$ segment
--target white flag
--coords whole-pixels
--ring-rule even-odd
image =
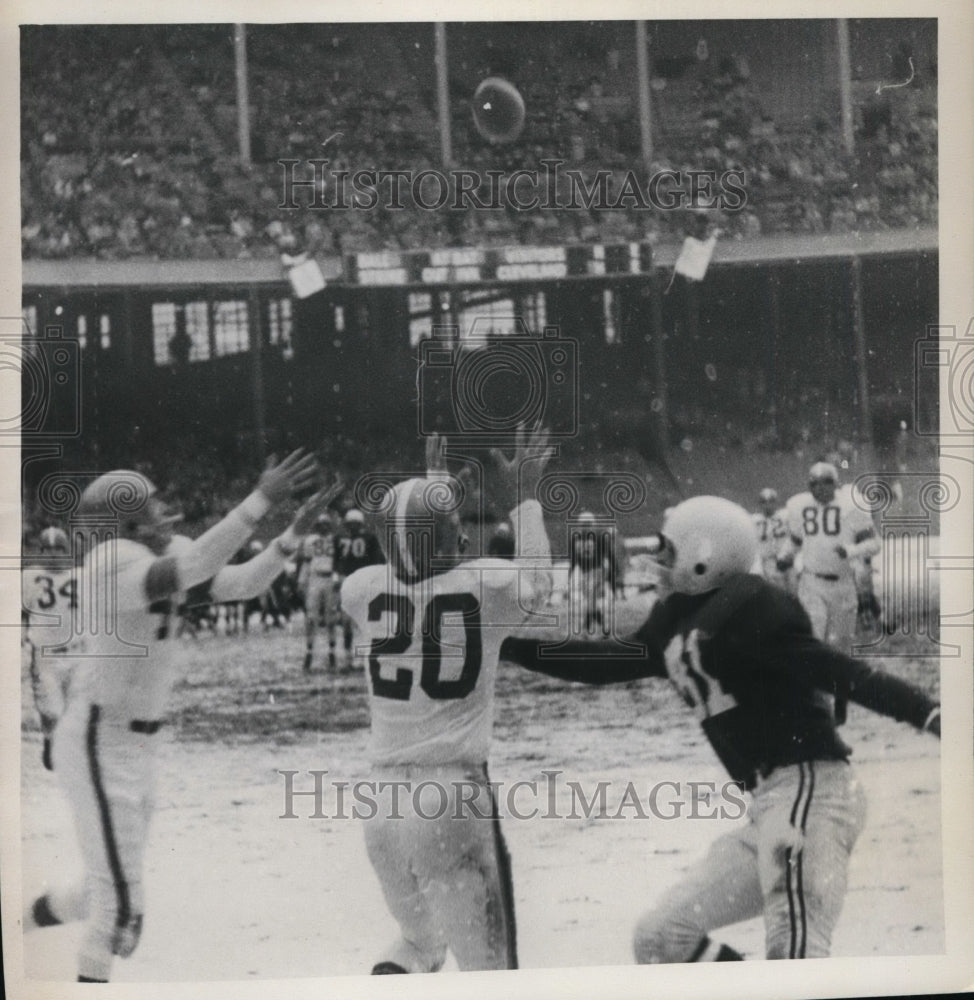
[[[297,261],[286,272],[295,296],[300,299],[304,299],[324,289],[326,285],[324,277],[318,264],[313,258],[303,256],[289,259]],[[285,263],[289,262],[286,258]]]
[[[706,273],[717,241],[718,234],[716,230],[706,241],[701,241],[693,237],[687,237],[684,241],[682,249],[675,266],[675,272],[695,281],[702,281]]]

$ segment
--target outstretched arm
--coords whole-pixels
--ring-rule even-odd
[[[549,598],[552,586],[550,545],[545,526],[542,507],[536,498],[540,479],[553,453],[547,429],[537,425],[529,432],[521,426],[516,433],[514,457],[509,460],[497,448],[490,451],[494,469],[489,484],[499,507],[508,511],[515,540],[515,563],[518,569],[523,605],[531,610],[541,607]]]
[[[148,564],[138,561],[119,571],[116,593],[119,610],[140,607],[171,596],[214,577],[251,536],[260,520],[270,509],[296,492],[308,487],[317,474],[317,464],[312,456],[296,451],[279,464],[269,464],[261,476],[256,488],[246,499],[217,524],[178,553],[154,559]]]
[[[875,712],[907,723],[940,736],[940,705],[918,687],[851,657],[809,635],[795,637],[782,661],[788,663],[788,668],[810,677],[813,683],[824,690],[833,690],[837,684],[846,686],[851,700]]]
[[[299,548],[301,537],[309,531],[317,518],[340,493],[345,486],[340,482],[317,493],[303,504],[289,528],[256,557],[242,564],[226,566],[216,575],[210,588],[211,600],[216,603],[245,600],[263,594],[283,570],[288,560],[293,557]]]
[[[644,644],[642,652],[615,642],[587,641],[572,641],[556,644],[549,640],[507,637],[501,646],[500,657],[531,670],[564,680],[596,685],[626,682],[652,676],[664,676],[666,672],[661,652],[654,646]]]

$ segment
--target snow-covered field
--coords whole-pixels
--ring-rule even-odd
[[[301,674],[302,641],[297,622],[293,632],[183,639],[187,671],[173,702],[173,724],[161,733],[158,803],[147,854],[147,914],[141,946],[130,960],[117,962],[117,981],[232,980],[366,973],[395,928],[365,854],[360,820],[335,818],[337,804],[328,782],[367,779],[368,710],[363,672]],[[628,809],[621,818],[504,818],[504,829],[513,860],[520,958],[522,968],[629,964],[633,920],[722,833],[744,819],[688,818],[686,805],[681,819],[638,818]],[[674,809],[693,781],[724,783],[725,776],[690,713],[662,680],[601,689],[566,685],[502,664],[497,693],[492,778],[498,781],[542,780],[541,770],[559,769],[556,813],[571,813],[570,780],[591,795],[600,781],[608,781],[607,812],[615,815],[628,781],[646,798],[652,786],[673,781],[659,800]],[[853,706],[844,732],[870,803],[867,824],[852,860],[846,905],[834,938],[835,956],[938,954],[944,950],[939,742]],[[52,776],[40,766],[40,742],[26,701],[23,771],[23,854],[25,899],[80,871],[69,813]],[[35,932],[24,937],[28,978],[73,980],[78,926]],[[324,819],[311,820],[312,799],[295,799],[296,819],[280,819],[285,807],[283,770],[303,771],[327,769]],[[763,957],[762,923],[753,920],[719,934],[751,958]],[[937,690],[936,661],[896,658],[889,668]],[[514,801],[523,812],[540,803],[528,793]],[[311,789],[311,776],[298,774],[295,788]]]

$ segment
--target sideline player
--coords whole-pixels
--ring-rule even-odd
[[[612,528],[597,528],[595,515],[587,511],[580,514],[570,542],[568,591],[570,604],[572,634],[608,636],[611,631],[611,605],[617,590],[617,569],[616,536]]]
[[[263,591],[297,547],[299,535],[309,529],[318,511],[334,497],[337,488],[317,494],[302,506],[288,530],[256,558],[235,567],[225,564],[252,534],[263,515],[297,491],[309,487],[318,470],[313,459],[296,452],[279,464],[267,466],[253,493],[196,541],[171,533],[176,517],[168,514],[153,485],[140,473],[121,470],[99,476],[82,494],[79,513],[116,521],[118,538],[90,539],[80,580],[78,618],[89,627],[72,639],[69,649],[74,661],[66,705],[53,736],[53,766],[73,813],[85,868],[84,884],[55,888],[36,899],[24,918],[25,930],[86,918],[78,963],[79,982],[107,982],[115,956],[130,957],[140,940],[144,909],[142,869],[148,826],[153,807],[155,762],[159,732],[178,664],[173,636],[180,594],[207,579],[213,601],[241,600]]]
[[[51,741],[55,725],[63,710],[70,669],[67,646],[72,634],[72,617],[77,606],[77,575],[67,534],[61,528],[49,527],[40,532],[38,539],[40,558],[39,564],[26,567],[22,573],[22,599],[25,625],[24,644],[28,656],[33,700],[39,716],[43,741],[42,759],[45,769],[52,770]]]
[[[758,557],[761,575],[770,582],[776,584],[789,591],[793,591],[790,568],[778,569],[779,551],[787,532],[785,511],[779,505],[777,492],[771,488],[763,488],[758,497],[760,510],[752,514],[758,539]]]
[[[509,638],[500,655],[547,675],[594,684],[622,682],[650,676],[668,676],[701,722],[705,734],[732,779],[750,791],[749,824],[716,840],[707,854],[637,922],[633,947],[639,964],[740,960],[741,954],[710,939],[711,930],[764,914],[768,959],[827,957],[846,890],[849,857],[864,823],[865,798],[848,761],[850,750],[838,736],[827,694],[838,682],[846,685],[856,703],[940,736],[940,707],[917,688],[847,656],[814,637],[807,613],[795,598],[750,572],[757,550],[752,518],[741,507],[716,497],[696,497],[668,511],[658,541],[661,597],[632,639],[643,644],[642,656],[621,658],[623,647],[605,642],[570,641],[547,651],[538,639]]]
[[[796,594],[808,614],[816,637],[830,643],[845,653],[850,653],[855,633],[858,601],[855,577],[856,564],[879,553],[881,546],[871,516],[857,505],[849,487],[838,488],[838,473],[834,465],[819,461],[811,467],[809,474],[809,490],[792,497],[785,506],[787,531],[779,550],[778,567],[784,570],[793,565],[796,551],[801,548],[803,565]]]
[[[378,539],[371,531],[367,530],[363,513],[357,509],[350,509],[345,514],[342,528],[335,537],[335,565],[337,586],[360,569],[384,562]],[[353,623],[347,614],[340,608],[346,666],[352,660],[353,632]]]
[[[434,435],[427,442],[428,478],[400,481],[391,492],[385,530],[378,533],[390,562],[361,570],[344,582],[343,603],[367,644],[372,727],[371,748],[374,776],[380,782],[404,783],[415,792],[401,796],[401,812],[380,813],[365,824],[367,851],[401,935],[373,967],[373,974],[435,972],[443,966],[448,948],[461,970],[517,969],[516,937],[510,864],[487,771],[498,651],[505,636],[546,600],[550,586],[550,551],[540,504],[533,497],[550,452],[544,430],[529,434],[519,433],[513,461],[495,451],[492,489],[500,509],[509,510],[517,546],[516,559],[462,559],[466,544],[458,513],[463,487],[446,473],[445,442]],[[423,783],[431,797],[418,796]]]
[[[313,664],[315,639],[319,628],[325,629],[328,646],[328,668],[334,670],[336,666],[336,632],[340,619],[339,611],[338,584],[335,573],[335,534],[332,515],[326,512],[319,517],[314,527],[314,531],[303,539],[298,554],[298,586],[304,600],[306,649],[303,665],[304,672],[310,672]]]

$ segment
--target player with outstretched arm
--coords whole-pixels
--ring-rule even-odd
[[[25,931],[86,918],[78,963],[79,982],[107,982],[116,956],[129,957],[138,945],[143,921],[143,860],[153,801],[157,738],[179,661],[173,638],[181,593],[208,580],[209,601],[240,601],[262,593],[297,549],[298,540],[341,487],[317,493],[302,506],[289,528],[256,557],[240,565],[226,566],[270,509],[311,484],[318,472],[314,458],[295,452],[278,465],[269,464],[253,492],[221,521],[195,541],[172,533],[176,517],[169,514],[151,482],[138,472],[120,470],[99,476],[83,493],[78,514],[116,525],[117,537],[92,538],[78,582],[78,618],[88,626],[69,642],[73,663],[65,707],[54,731],[53,767],[72,809],[85,867],[85,884],[54,888],[36,899],[24,918]]]
[[[750,792],[749,824],[716,840],[707,854],[641,918],[635,930],[634,951],[638,963],[740,960],[742,955],[708,937],[714,929],[764,914],[767,958],[776,959],[828,956],[832,932],[844,901],[849,857],[864,823],[865,799],[848,760],[851,751],[838,736],[828,693],[841,683],[856,703],[940,736],[939,706],[917,688],[854,659],[815,638],[807,613],[793,596],[750,572],[758,550],[752,519],[741,507],[716,497],[696,497],[668,511],[658,543],[661,584],[660,598],[633,639],[643,645],[641,654],[612,643],[568,642],[546,651],[544,639],[508,638],[501,656],[554,677],[597,685],[667,675],[701,722],[705,734],[730,776]]]
[[[512,461],[495,451],[492,485],[499,506],[509,511],[516,541],[515,560],[494,558],[462,559],[465,546],[458,510],[462,485],[446,473],[445,442],[433,435],[427,442],[428,477],[401,481],[389,492],[384,524],[377,533],[389,562],[358,570],[343,586],[342,605],[355,623],[368,658],[373,776],[380,783],[428,784],[429,798],[416,801],[417,792],[401,796],[401,812],[381,812],[365,822],[366,847],[401,935],[373,967],[373,974],[437,972],[450,949],[461,970],[517,969],[516,938],[510,864],[487,771],[498,655],[502,640],[547,599],[550,589],[550,552],[540,504],[534,498],[540,476],[550,456],[546,432],[519,433]]]

